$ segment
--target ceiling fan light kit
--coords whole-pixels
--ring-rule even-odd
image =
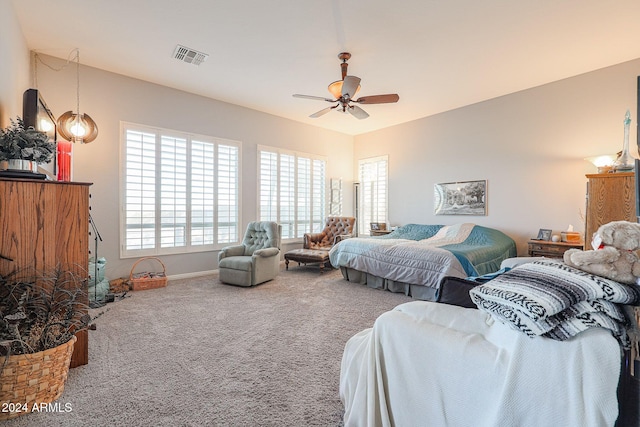
[[[337,57],[343,61],[341,62],[342,79],[331,83],[328,87],[329,92],[333,95],[334,99],[308,95],[294,94],[294,97],[306,99],[320,100],[332,103],[336,103],[334,106],[326,108],[310,115],[311,118],[317,118],[335,109],[344,113],[348,113],[359,119],[365,119],[370,115],[361,108],[350,103],[372,104],[393,103],[399,101],[399,96],[395,94],[375,95],[363,97],[354,100],[354,98],[361,88],[360,84],[361,78],[347,75],[348,61],[352,55],[347,52],[342,52]]]
[[[332,94],[335,99],[339,99],[340,98],[342,94],[343,80],[339,80],[332,83],[328,86],[328,91]],[[357,94],[361,87],[359,84],[358,86],[354,94],[354,95]]]

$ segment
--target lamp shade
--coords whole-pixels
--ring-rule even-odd
[[[343,80],[339,80],[332,83],[328,86],[328,88],[329,92],[333,95],[335,99],[340,99],[342,95]],[[354,94],[351,98],[354,98],[356,93],[357,94],[361,87],[359,84]]]
[[[71,111],[67,111],[58,118],[58,131],[62,138],[69,141],[84,143],[92,142],[98,136],[98,129],[96,124],[88,114],[78,114]]]
[[[604,173],[611,172],[613,168],[613,164],[614,164],[618,156],[617,154],[605,154],[607,155],[602,155],[589,157],[584,159],[590,162],[597,167],[599,173]]]

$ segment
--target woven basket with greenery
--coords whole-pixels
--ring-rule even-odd
[[[17,272],[10,276],[0,277],[0,401],[3,405],[0,412],[0,419],[12,418],[33,411],[35,405],[45,405],[59,398],[64,389],[77,332],[87,327],[90,319],[87,313],[85,280],[82,276],[58,268],[48,273],[28,274],[24,271]]]
[[[4,405],[0,414],[0,420],[14,418],[33,411],[35,405],[37,411],[43,409],[42,405],[51,403],[58,399],[63,392],[69,369],[70,361],[76,338],[74,335],[68,342],[53,348],[35,353],[9,356],[3,364],[0,374],[0,401]]]

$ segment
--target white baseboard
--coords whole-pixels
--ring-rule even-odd
[[[175,280],[192,278],[210,275],[218,273],[217,269],[214,270],[204,271],[185,273],[167,276],[167,281]]]

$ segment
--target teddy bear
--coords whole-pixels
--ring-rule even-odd
[[[593,250],[568,249],[563,256],[564,263],[570,266],[592,274],[610,279],[625,284],[640,284],[640,259],[636,251],[640,248],[640,224],[626,221],[615,221],[602,225],[594,234],[592,244]]]

